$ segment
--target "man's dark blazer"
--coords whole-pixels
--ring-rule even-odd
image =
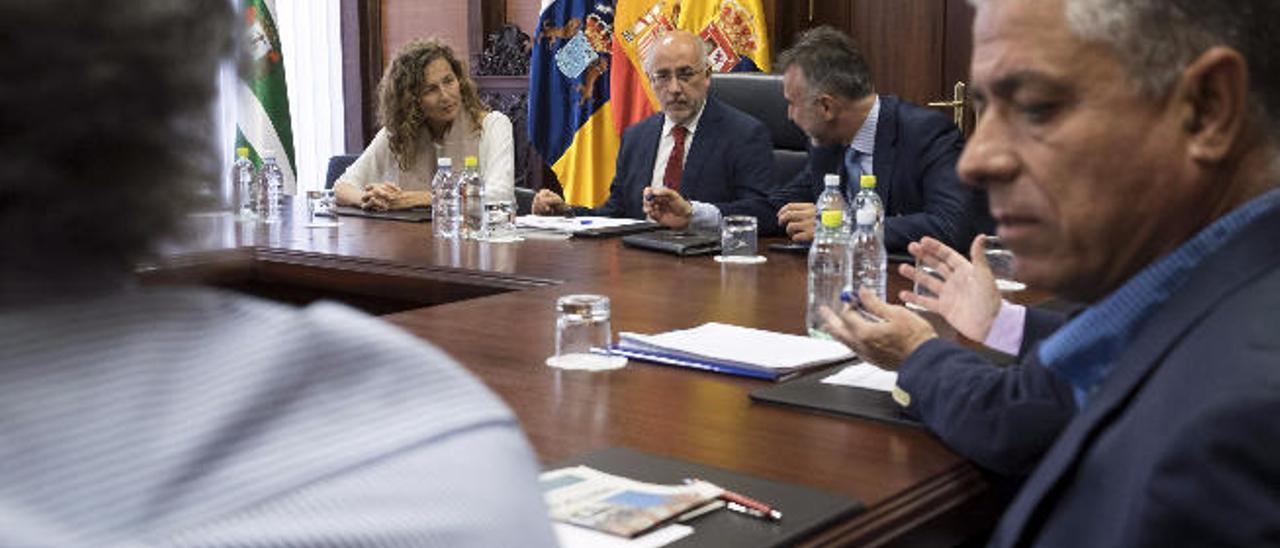
[[[956,172],[956,163],[963,147],[963,137],[953,122],[941,113],[905,102],[893,96],[881,96],[872,169],[877,178],[877,192],[886,208],[885,237],[890,252],[904,252],[908,243],[927,235],[933,236],[954,249],[967,249],[976,234],[991,231],[993,227],[984,192],[961,183]],[[770,203],[775,213],[785,204],[793,202],[814,203],[824,189],[824,174],[839,173],[843,190],[850,184],[857,185],[858,181],[848,181],[843,159],[847,146],[810,147],[808,164],[804,170],[770,196]]]
[[[1273,211],[1254,221],[1192,271],[1183,287],[1146,319],[1119,356],[1112,373],[1064,429],[1022,487],[991,539],[991,546],[1260,546],[1280,543],[1280,398],[1280,247],[1280,212]],[[1006,401],[1018,401],[1015,385],[1009,384],[1003,392],[991,391],[971,404],[996,409]]]
[[[1039,344],[1067,320],[1065,315],[1028,306],[1017,364],[1001,367],[979,354],[954,342],[939,338],[928,341],[909,356],[898,368],[898,386],[911,397],[906,413],[918,418],[955,451],[985,468],[1006,476],[1024,477],[1032,470],[1076,413],[1076,407],[1071,388],[1067,381],[1039,363],[1036,357]]]
[[[767,231],[776,226],[776,211],[770,207],[767,198],[773,179],[773,162],[772,143],[766,127],[756,119],[713,98],[708,97],[687,155],[679,190],[681,196],[688,200],[709,203],[717,207],[723,215],[753,215],[759,219],[761,230]],[[606,202],[596,209],[579,209],[580,213],[612,217],[643,218],[643,189],[652,184],[655,163],[665,115],[660,112],[641,121],[624,131],[609,196]]]

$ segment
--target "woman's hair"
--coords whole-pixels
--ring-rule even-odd
[[[0,0],[0,30],[6,53],[0,57],[0,229],[0,279],[46,280],[52,277],[96,276],[127,271],[178,228],[198,189],[217,181],[219,164],[212,107],[220,62],[231,56],[234,16],[227,0],[140,0],[128,2],[96,2],[77,0],[43,0],[39,2]]]
[[[469,76],[464,64],[454,55],[452,48],[437,39],[413,40],[399,51],[382,78],[378,88],[380,121],[387,131],[391,150],[400,169],[409,170],[415,162],[415,144],[421,132],[427,131],[427,120],[421,100],[425,90],[425,68],[438,58],[447,60],[459,84],[462,105],[477,133],[488,110],[480,99],[474,83]]]

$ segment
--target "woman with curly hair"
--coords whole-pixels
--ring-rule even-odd
[[[338,203],[375,210],[404,209],[431,204],[430,184],[440,157],[449,157],[456,169],[461,169],[465,156],[477,156],[484,181],[486,201],[513,200],[514,172],[512,124],[504,114],[485,108],[464,66],[449,46],[436,39],[409,42],[394,58],[379,84],[379,116],[383,127],[362,154],[339,178],[334,188]]]

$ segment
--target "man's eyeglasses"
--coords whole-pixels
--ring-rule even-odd
[[[688,67],[682,67],[673,72],[668,70],[663,70],[651,73],[649,75],[651,81],[654,85],[659,87],[668,85],[673,78],[682,84],[687,84],[703,74],[705,74],[706,69],[698,70]]]

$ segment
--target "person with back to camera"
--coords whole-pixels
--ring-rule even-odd
[[[6,53],[0,60],[0,224],[0,431],[0,546],[409,546],[413,547],[556,546],[537,480],[539,466],[513,414],[496,395],[436,347],[344,305],[325,302],[297,308],[211,288],[138,285],[134,269],[182,225],[198,190],[219,178],[213,110],[220,64],[231,50],[235,14],[227,0],[0,0],[0,29]]]

